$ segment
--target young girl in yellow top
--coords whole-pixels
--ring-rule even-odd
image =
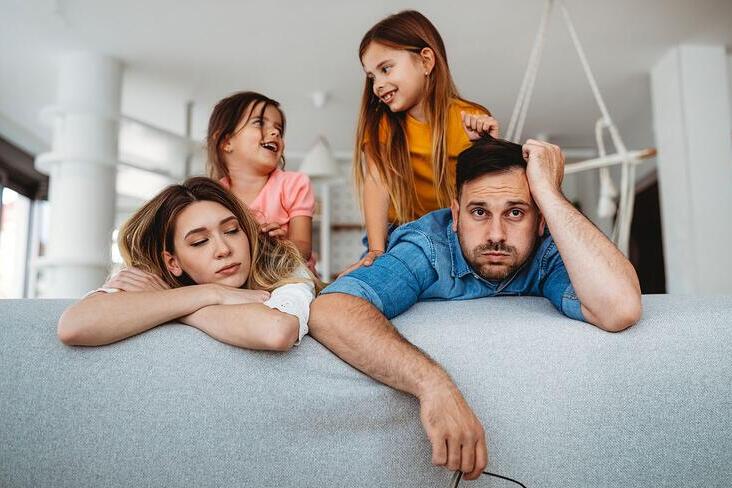
[[[474,140],[487,133],[498,137],[498,123],[483,106],[461,99],[450,74],[445,48],[439,33],[428,19],[417,11],[404,11],[381,20],[365,34],[360,44],[359,55],[366,77],[356,137],[354,177],[362,202],[366,226],[368,250],[363,258],[345,271],[349,272],[362,265],[369,265],[385,250],[389,231],[395,226],[414,220],[431,211],[449,206],[454,194],[455,163],[458,154]]]

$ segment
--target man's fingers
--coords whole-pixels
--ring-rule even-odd
[[[470,473],[466,472],[464,477],[468,480],[472,480],[478,478],[486,468],[488,460],[486,443],[485,442],[485,437],[483,436],[475,443],[475,458],[473,470]]]
[[[440,436],[433,439],[431,439],[432,447],[432,464],[436,466],[444,466],[447,464],[448,456],[447,444],[445,438]]]
[[[448,438],[447,443],[447,468],[453,471],[460,469],[461,465],[461,456],[462,448],[461,443],[457,440],[453,438]]]
[[[474,471],[476,455],[475,448],[476,450],[476,444],[473,442],[469,442],[461,446],[461,461],[460,470],[464,473],[468,474]]]

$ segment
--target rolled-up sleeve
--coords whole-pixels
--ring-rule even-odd
[[[386,253],[375,260],[371,266],[363,266],[340,278],[323,290],[321,294],[336,293],[343,293],[362,298],[372,304],[390,319],[404,312],[417,302],[423,291],[436,281],[437,275],[424,247],[412,241],[402,241],[397,243]]]
[[[543,273],[543,277],[541,285],[543,295],[563,314],[568,317],[578,320],[587,322],[581,310],[581,304],[577,296],[568,274],[566,268],[555,244],[552,242],[548,248],[542,261]]]

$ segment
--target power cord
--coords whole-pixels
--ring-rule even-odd
[[[526,488],[526,486],[520,482],[511,478],[500,475],[486,471],[481,474],[490,476],[509,481],[523,488]],[[463,474],[461,471],[455,471],[452,478],[450,483],[449,488],[457,488]]]

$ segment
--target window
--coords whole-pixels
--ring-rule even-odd
[[[29,232],[30,228],[32,203],[30,199],[8,188],[0,188],[2,196],[2,205],[0,213],[0,298],[23,298],[25,289]]]

